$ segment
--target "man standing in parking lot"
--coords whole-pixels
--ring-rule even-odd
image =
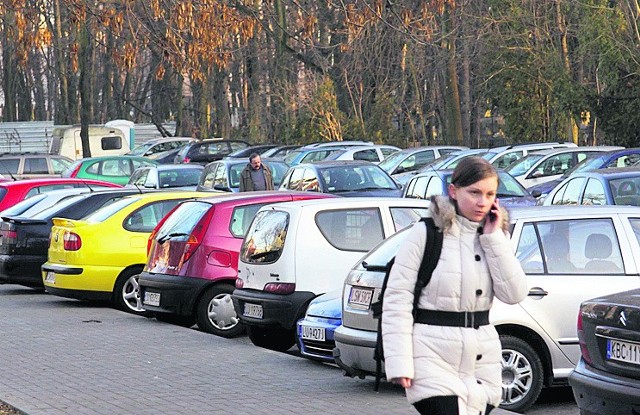
[[[240,177],[240,192],[251,191],[274,190],[273,178],[270,169],[261,162],[260,154],[252,153],[249,157],[249,162],[246,167],[242,171]]]

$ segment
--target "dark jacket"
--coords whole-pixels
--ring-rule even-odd
[[[253,180],[252,182],[251,170],[252,168],[249,162],[242,171],[240,177],[240,185],[239,190],[240,192],[253,191],[255,190]],[[266,190],[274,190],[274,186],[273,181],[271,170],[262,162],[261,167],[263,171],[266,182]]]

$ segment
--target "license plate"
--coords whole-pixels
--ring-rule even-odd
[[[152,292],[145,291],[144,295],[143,304],[153,306],[160,306],[160,302],[161,294]]]
[[[607,354],[606,358],[609,360],[614,360],[633,364],[640,365],[640,344],[621,341],[611,339],[607,339]]]
[[[370,306],[372,300],[373,294],[373,290],[355,287],[351,287],[350,296],[349,294],[348,304],[367,308]]]
[[[45,276],[45,281],[46,283],[55,284],[55,273],[53,272],[47,272]]]
[[[261,305],[246,303],[244,305],[244,316],[251,317],[259,319],[263,319],[263,308]]]
[[[321,328],[306,326],[302,326],[302,332],[301,336],[303,339],[321,341],[325,341],[325,328]]]

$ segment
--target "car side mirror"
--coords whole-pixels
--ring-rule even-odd
[[[404,167],[398,166],[400,167],[397,167],[394,173],[394,174],[398,174],[406,172],[406,169]]]
[[[539,190],[533,190],[532,192],[531,190],[531,195],[535,198],[539,198],[542,194],[543,193]]]
[[[540,171],[536,171],[531,174],[532,179],[533,178],[538,178],[543,176],[544,174],[544,173]]]

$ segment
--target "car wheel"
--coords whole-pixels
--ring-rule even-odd
[[[140,297],[139,286],[138,281],[140,270],[136,269],[132,269],[123,271],[115,283],[113,295],[115,304],[118,309],[131,313],[148,317],[152,316],[151,312],[145,310],[142,306],[142,301]]]
[[[535,350],[525,341],[517,337],[505,335],[500,337],[502,348],[502,400],[500,407],[506,410],[523,413],[533,405],[539,396],[542,389],[544,372],[541,360]]]
[[[295,330],[289,330],[274,328],[265,328],[253,326],[248,326],[247,328],[248,336],[254,345],[265,348],[278,351],[288,351],[295,343]]]
[[[234,287],[227,284],[221,284],[209,288],[204,293],[198,302],[196,314],[198,327],[203,331],[223,337],[228,338],[234,337],[240,335],[244,330],[244,326],[238,318],[232,303],[231,297]]]
[[[154,317],[159,321],[170,324],[188,328],[192,327],[196,322],[195,316],[184,316],[171,313],[165,313],[157,312]]]

